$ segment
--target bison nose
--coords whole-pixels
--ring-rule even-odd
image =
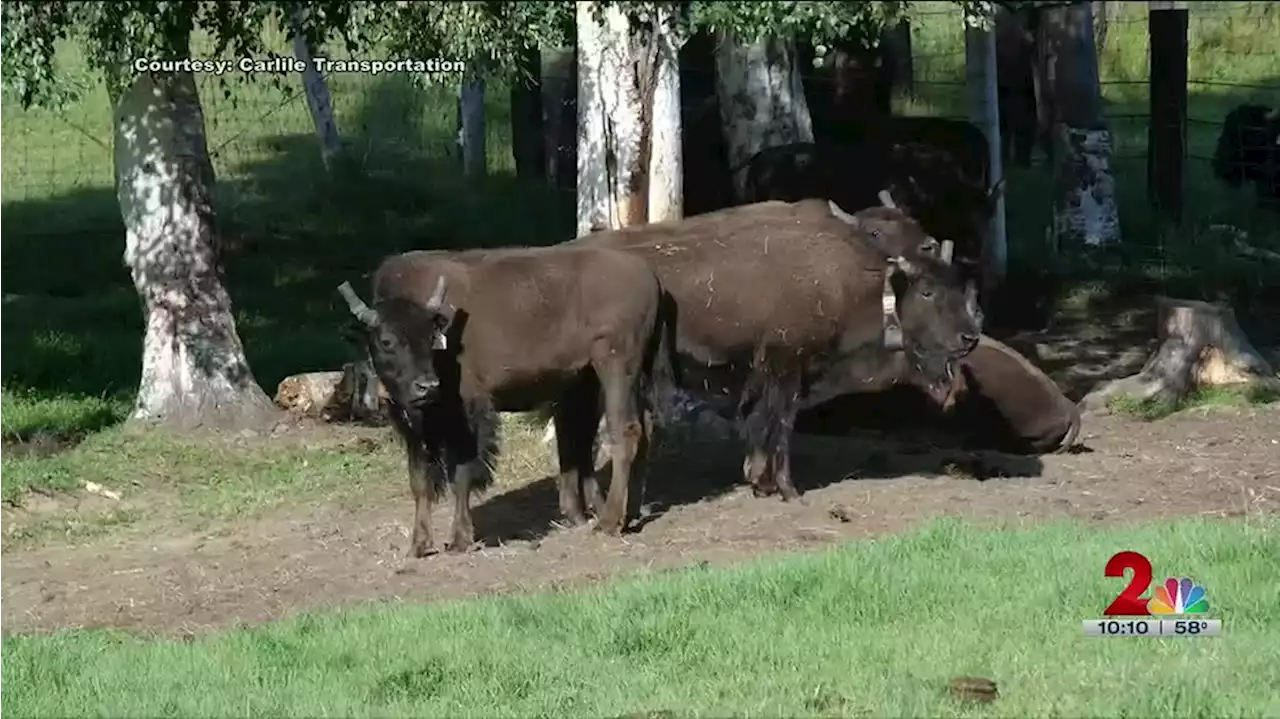
[[[412,389],[415,397],[421,398],[430,395],[436,388],[438,384],[435,380],[417,379],[412,384]]]
[[[980,338],[979,334],[961,333],[961,339],[964,344],[966,351],[970,351],[978,345]]]

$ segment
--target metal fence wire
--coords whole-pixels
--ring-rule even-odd
[[[110,108],[102,88],[96,88],[77,103],[58,112],[9,109],[5,116],[2,192],[5,209],[27,203],[45,203],[39,211],[20,213],[22,223],[4,222],[6,234],[78,233],[119,233],[120,223],[113,187]],[[1280,2],[1190,2],[1186,193],[1190,203],[1221,213],[1251,200],[1247,191],[1230,191],[1213,178],[1208,163],[1227,111],[1244,102],[1280,107],[1280,63],[1274,39],[1280,31]],[[303,187],[317,180],[319,155],[299,76],[281,76],[274,82],[201,76],[198,81],[224,214],[234,218],[249,199],[282,186]],[[363,162],[393,175],[390,148],[411,147],[420,152],[444,155],[454,151],[456,81],[425,90],[413,86],[404,75],[385,73],[376,76],[345,74],[328,77],[340,130]],[[1113,132],[1114,161],[1122,212],[1145,201],[1149,82],[1147,3],[1093,2],[1105,116]],[[895,97],[896,113],[962,118],[965,114],[963,23],[954,3],[920,2],[912,24],[912,92]],[[487,126],[490,168],[510,166],[510,126],[505,93],[491,92]],[[1048,182],[1049,167],[1040,157],[1027,176],[1027,183]],[[1021,208],[1009,205],[1011,227]]]

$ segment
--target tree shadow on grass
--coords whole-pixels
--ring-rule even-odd
[[[390,77],[371,89],[346,140],[350,149],[332,175],[325,172],[314,135],[304,133],[259,138],[255,160],[225,172],[218,185],[220,231],[224,246],[225,279],[235,308],[238,328],[256,377],[270,395],[283,377],[300,372],[336,368],[358,355],[340,332],[349,317],[334,288],[346,279],[359,287],[384,256],[406,250],[550,244],[573,236],[573,198],[553,189],[519,180],[508,171],[496,171],[483,178],[465,181],[449,152],[452,136],[413,124],[427,110],[428,93],[405,95],[407,84]],[[122,259],[124,230],[112,188],[90,188],[47,199],[9,202],[3,206],[3,272],[5,321],[3,325],[3,382],[6,389],[34,397],[132,397],[139,379],[143,329],[139,302]],[[393,99],[399,109],[390,116],[410,118],[402,128],[388,127],[385,117]],[[509,148],[491,147],[490,157]],[[490,125],[505,122],[499,114]]]

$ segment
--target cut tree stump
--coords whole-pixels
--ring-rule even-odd
[[[1083,409],[1102,409],[1114,398],[1124,396],[1140,401],[1152,401],[1176,404],[1194,390],[1209,387],[1232,386],[1280,391],[1280,378],[1251,344],[1237,323],[1233,310],[1229,306],[1201,301],[1158,298],[1158,335],[1160,345],[1138,374],[1108,382],[1086,395],[1080,403]]]
[[[276,404],[286,410],[304,416],[318,418],[328,422],[357,421],[379,423],[387,419],[387,395],[368,362],[344,363],[342,370],[304,373],[287,377],[279,383],[275,398]]]

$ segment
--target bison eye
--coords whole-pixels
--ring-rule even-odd
[[[929,300],[933,299],[934,295],[934,291],[930,289],[922,289],[920,292],[921,297],[924,299]]]

